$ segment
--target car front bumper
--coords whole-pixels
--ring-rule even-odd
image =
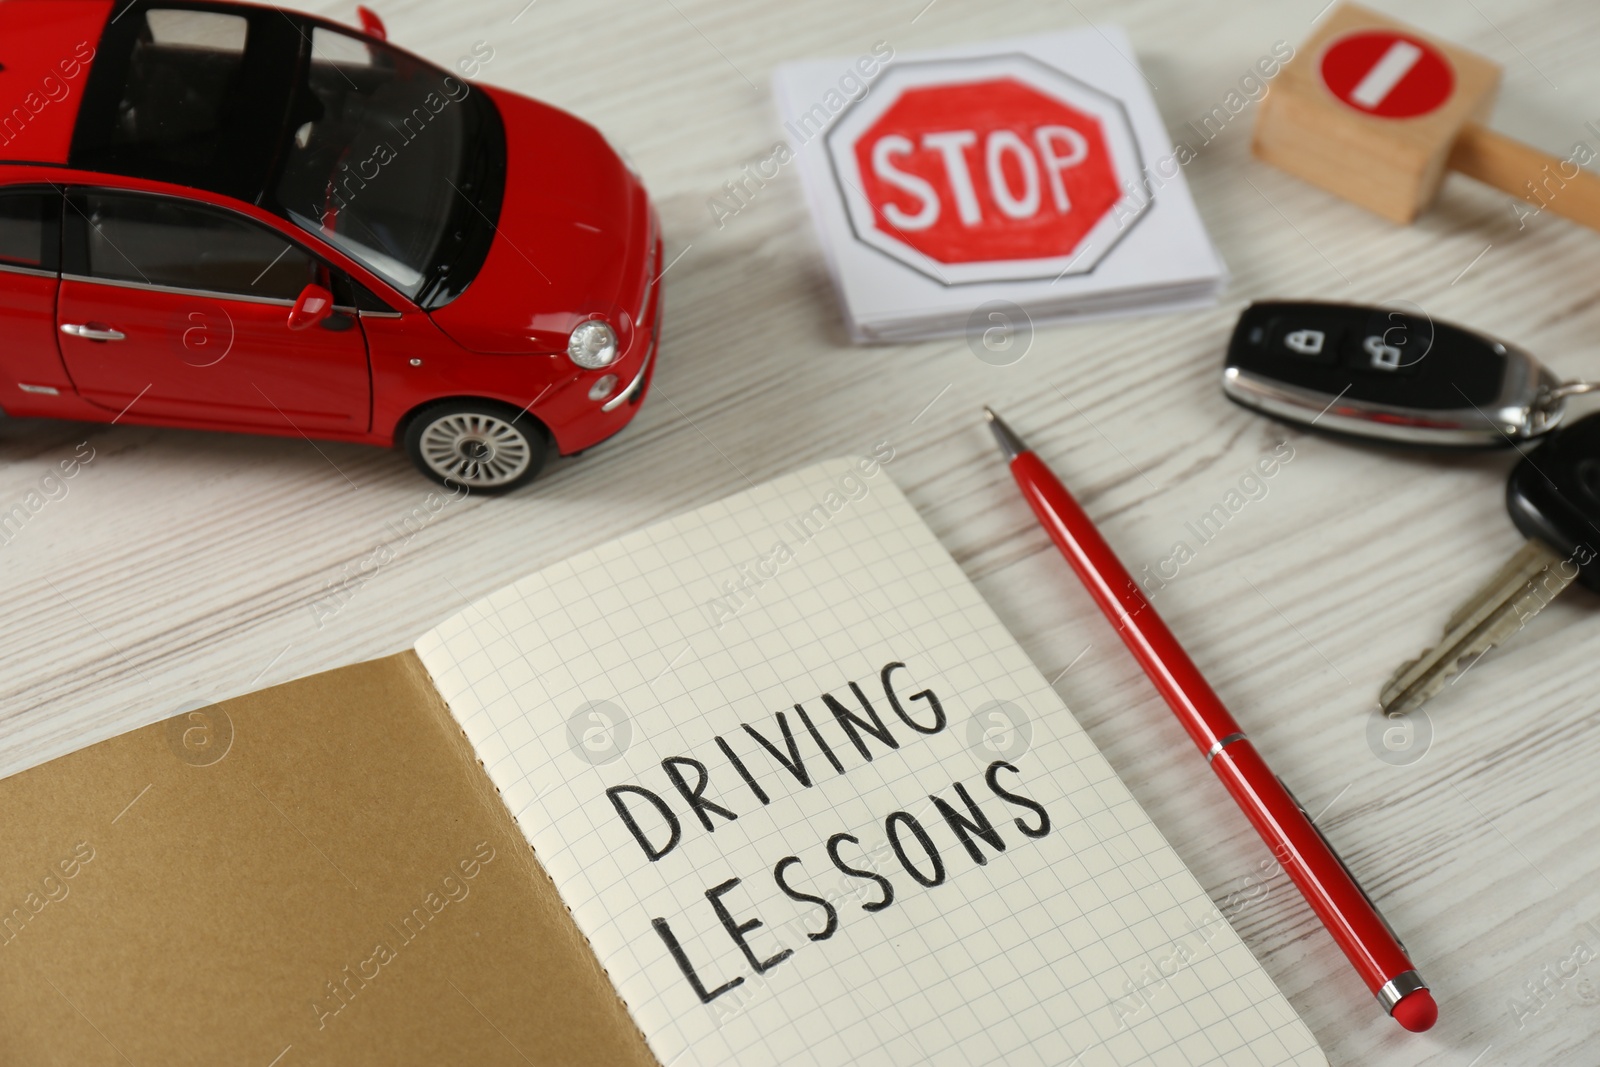
[[[546,403],[532,409],[550,428],[560,454],[569,455],[588,449],[621,431],[635,415],[647,392],[655,369],[661,331],[663,303],[662,286],[658,275],[651,285],[639,318],[648,328],[636,333],[633,349],[643,349],[640,353],[629,352],[606,372],[626,376],[617,391],[601,401],[588,400],[587,392],[599,374],[585,374],[571,381]],[[656,243],[654,263],[661,263],[662,245],[659,229],[653,226]]]

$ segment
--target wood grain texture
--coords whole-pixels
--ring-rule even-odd
[[[1409,767],[1380,761],[1365,733],[1379,687],[1397,663],[1433,641],[1452,607],[1518,544],[1500,501],[1510,453],[1444,458],[1381,452],[1287,430],[1230,406],[1217,383],[1222,347],[1239,306],[1269,296],[1400,302],[1519,341],[1571,376],[1600,374],[1600,242],[1593,234],[1457,176],[1414,227],[1397,228],[1250,158],[1251,105],[1205,145],[1190,123],[1218,106],[1275,42],[1305,40],[1323,2],[916,0],[879,3],[682,0],[380,0],[392,39],[448,64],[484,40],[496,50],[482,77],[577,111],[629,150],[659,202],[667,235],[666,322],[656,390],[626,433],[509,498],[454,504],[408,541],[391,530],[430,489],[397,453],[295,440],[24,422],[0,424],[0,511],[88,439],[96,458],[0,550],[7,610],[0,617],[0,772],[8,773],[196,704],[399,649],[467,601],[598,541],[827,456],[893,441],[892,474],[1050,679],[1339,1065],[1591,1064],[1600,1034],[1600,960],[1561,978],[1579,940],[1600,954],[1599,847],[1600,745],[1593,667],[1600,601],[1576,589],[1428,706],[1432,747]],[[1092,19],[1126,26],[1171,132],[1198,148],[1185,174],[1234,277],[1222,307],[1203,313],[1041,329],[1022,362],[998,369],[976,359],[964,339],[867,349],[848,346],[794,173],[787,168],[719,229],[707,203],[778,140],[767,78],[777,62],[807,56],[855,57],[885,39],[897,52],[1084,24]],[[1443,1007],[1437,1029],[1414,1037],[1383,1017],[1286,879],[1247,885],[1267,854],[1007,484],[977,407],[992,402],[1060,472],[1134,570],[1167,557],[1194,520],[1282,440],[1295,457],[1156,597],[1156,603],[1274,766],[1299,793],[1405,939]],[[1384,12],[1496,60],[1507,71],[1491,126],[1563,158],[1600,123],[1600,8],[1583,0],[1394,2]],[[387,542],[396,552],[328,618],[313,607]],[[347,19],[353,4],[309,5]]]

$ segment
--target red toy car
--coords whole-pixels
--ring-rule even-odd
[[[563,455],[586,450],[628,423],[648,386],[659,329],[660,227],[641,181],[595,129],[562,111],[506,91],[478,85],[385,43],[381,22],[364,10],[362,32],[276,7],[180,0],[0,0],[0,118],[0,406],[6,414],[278,434],[402,446],[426,475],[478,491],[505,491],[536,476],[551,440]]]

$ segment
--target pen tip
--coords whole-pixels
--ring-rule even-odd
[[[991,430],[1001,451],[1009,462],[1023,452],[1028,451],[1027,447],[1017,434],[989,407],[985,406],[984,411]]]
[[[1393,1017],[1407,1030],[1413,1032],[1423,1032],[1431,1028],[1438,1020],[1438,1007],[1430,992],[1425,988],[1420,988],[1406,995],[1397,1003],[1392,1011]]]

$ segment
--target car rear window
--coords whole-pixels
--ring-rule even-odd
[[[0,193],[0,265],[17,266],[38,269],[44,268],[43,252],[45,229],[45,197],[40,193],[27,192],[23,193]]]

